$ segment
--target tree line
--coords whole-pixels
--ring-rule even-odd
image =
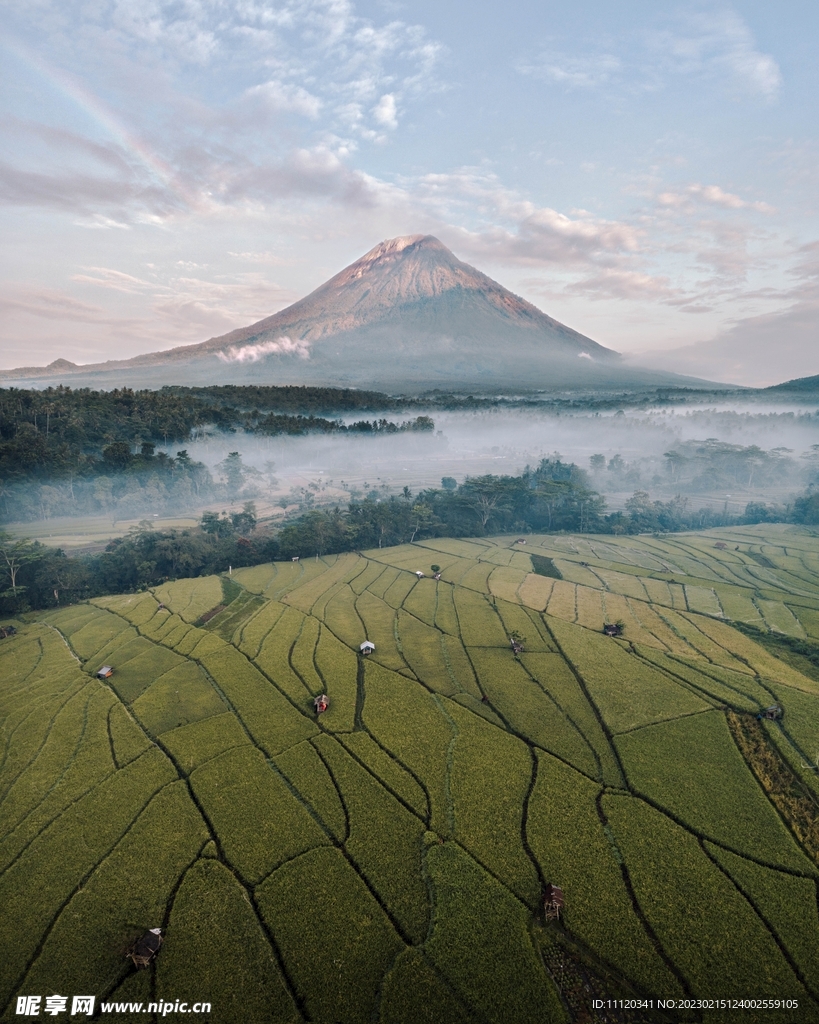
[[[811,489],[786,507],[750,503],[741,517],[713,510],[688,510],[686,500],[652,501],[646,492],[635,492],[623,511],[606,513],[604,498],[589,488],[585,472],[554,457],[518,476],[484,476],[466,479],[460,486],[451,478],[444,478],[441,488],[430,488],[413,495],[408,488],[385,499],[352,500],[347,506],[311,510],[275,530],[258,522],[252,501],[230,515],[206,510],[196,528],[160,531],[145,521],[95,554],[71,556],[61,550],[0,534],[0,613],[9,614],[66,604],[104,594],[138,591],[171,579],[210,574],[282,558],[303,557],[390,546],[435,537],[473,537],[493,534],[567,532],[624,534],[686,530],[774,521],[819,525],[819,491]]]

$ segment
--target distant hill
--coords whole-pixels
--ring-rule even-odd
[[[434,236],[414,235],[385,240],[303,299],[254,324],[204,342],[122,360],[77,367],[61,359],[42,369],[27,367],[1,374],[6,381],[58,381],[71,385],[155,387],[170,384],[253,383],[275,384],[312,383],[399,390],[436,387],[549,389],[567,387],[675,385],[692,381],[671,373],[625,365],[618,354],[552,318],[474,268],[462,262]]]
[[[808,392],[819,393],[819,375],[811,376],[793,379],[780,384],[769,387],[762,390],[763,394],[770,392]]]

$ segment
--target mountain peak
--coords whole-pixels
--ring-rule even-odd
[[[431,242],[441,248],[445,248],[435,236],[415,234],[413,235],[400,236],[382,241],[358,260],[356,264],[370,263],[387,256],[395,255],[410,247],[422,242]]]

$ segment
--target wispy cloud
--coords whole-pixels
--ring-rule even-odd
[[[782,73],[775,58],[759,49],[749,26],[734,9],[724,8],[711,11],[688,11],[657,15],[654,27],[617,39],[613,48],[611,39],[601,45],[592,38],[585,41],[584,47],[567,50],[552,46],[532,57],[519,59],[516,69],[521,73],[569,89],[629,91],[656,90],[677,75],[722,80],[729,89],[768,100],[776,98],[782,84]]]
[[[670,189],[659,194],[657,198],[659,205],[678,209],[684,207],[690,207],[696,202],[715,206],[730,210],[748,209],[767,214],[776,213],[775,208],[764,202],[746,200],[735,194],[726,191],[717,185],[704,185],[697,183],[692,183],[680,189]]]
[[[558,51],[544,51],[533,61],[522,60],[517,63],[517,70],[523,74],[549,81],[568,88],[590,89],[607,85],[617,78],[623,69],[623,63],[620,58],[608,53],[591,54],[586,56],[565,54]]]
[[[669,72],[680,74],[717,76],[725,77],[744,92],[770,99],[775,97],[782,85],[782,75],[774,56],[760,51],[748,25],[736,11],[727,8],[708,12],[690,12],[679,16],[670,27],[648,33],[649,47],[655,52]]]
[[[241,363],[256,362],[268,355],[274,354],[283,355],[295,355],[303,359],[309,358],[310,350],[310,343],[303,339],[292,340],[285,335],[278,339],[258,344],[238,347],[232,346],[225,352],[220,351],[215,354],[223,362],[227,363],[236,362]]]

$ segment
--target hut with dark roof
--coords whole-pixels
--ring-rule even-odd
[[[561,915],[564,905],[564,897],[562,888],[552,883],[548,883],[545,888],[544,895],[544,912],[546,920],[559,919]]]

